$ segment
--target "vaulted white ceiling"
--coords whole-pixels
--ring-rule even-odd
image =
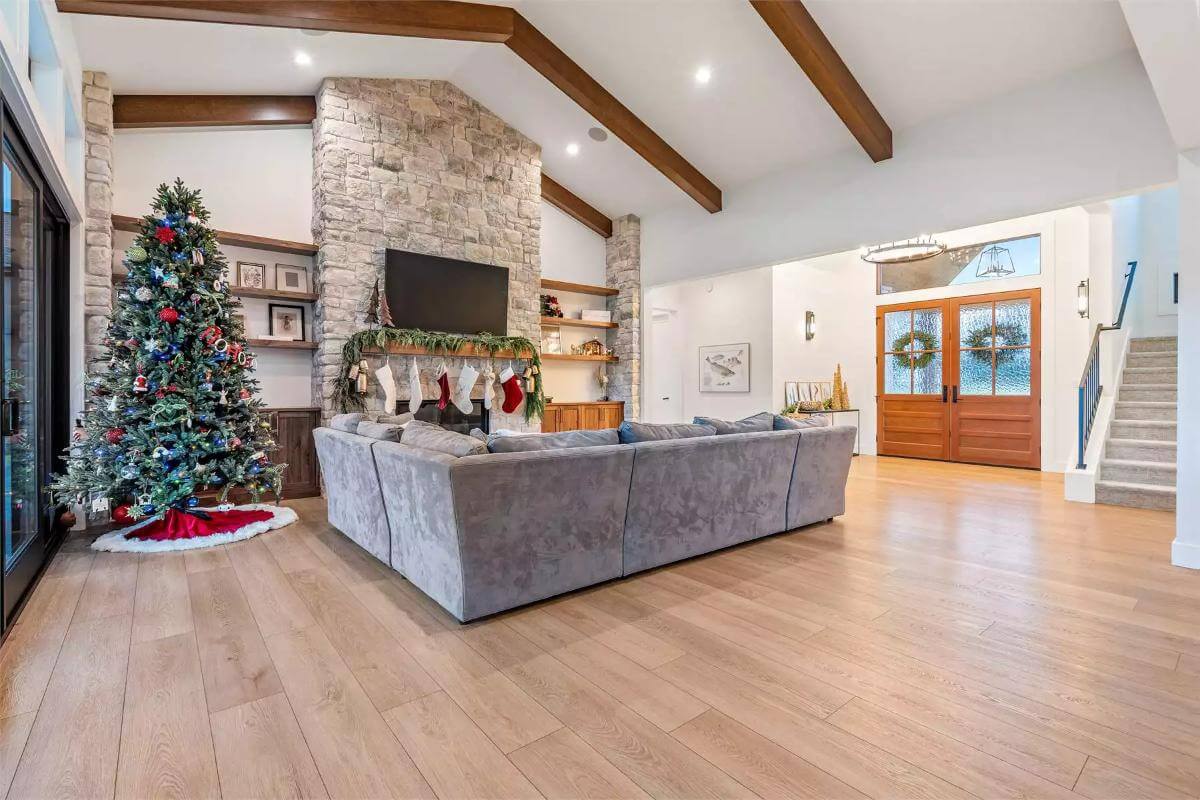
[[[117,93],[314,93],[323,76],[416,77],[448,79],[542,145],[546,171],[606,214],[644,213],[681,200],[682,192],[615,137],[596,144],[586,134],[596,121],[502,45],[335,33],[311,36],[296,30],[71,15],[84,68],[108,71]],[[530,0],[515,4],[528,19],[722,189],[858,145],[752,8],[743,0]],[[1007,0],[808,0],[807,7],[890,125],[897,131],[1129,50],[1134,46],[1118,4],[1107,0]],[[714,73],[708,86],[698,87],[691,76],[703,64]],[[292,63],[296,49],[312,55],[313,63],[303,68]],[[568,141],[581,145],[578,157],[565,154]]]

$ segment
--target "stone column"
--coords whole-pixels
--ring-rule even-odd
[[[341,347],[352,333],[361,329],[372,286],[382,279],[386,247],[504,266],[509,271],[508,334],[525,336],[536,344],[540,338],[540,147],[454,86],[444,81],[328,78],[319,89],[314,127],[314,240],[317,245],[315,331],[318,343],[313,395],[326,417],[336,412],[331,403],[332,382],[341,369]],[[530,429],[540,424],[527,425],[520,410],[512,416],[493,411],[492,428]],[[408,397],[408,359],[392,358],[402,407]],[[436,398],[433,371],[440,358],[419,358],[425,383],[424,398]],[[448,359],[452,377],[464,362]],[[447,287],[446,304],[456,303],[453,287]],[[380,411],[378,401],[371,397],[369,410]]]
[[[618,323],[613,348],[620,361],[608,367],[610,399],[625,401],[625,418],[632,420],[640,420],[641,303],[641,276],[640,253],[641,223],[637,216],[627,215],[613,221],[613,235],[606,240],[606,286],[619,289],[619,294],[608,299],[608,306],[613,314],[613,320]]]
[[[112,270],[113,248],[112,222],[113,140],[113,95],[108,75],[102,72],[83,71],[83,95],[85,126],[85,201],[86,207],[85,230],[84,313],[85,368],[91,371],[99,366],[93,363],[100,357],[102,341],[107,329],[108,317],[112,308]]]

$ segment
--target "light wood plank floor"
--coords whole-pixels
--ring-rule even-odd
[[[1200,796],[1200,574],[1168,566],[1175,517],[1168,513],[1065,503],[1058,475],[865,457],[854,460],[845,517],[463,626],[327,525],[321,500],[296,501],[302,523],[211,552],[154,556],[94,555],[81,537],[63,547],[0,654],[0,794],[11,798],[206,797],[635,798],[1195,798]]]

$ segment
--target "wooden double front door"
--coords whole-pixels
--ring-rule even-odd
[[[908,303],[878,308],[877,317],[878,454],[1030,468],[1040,467],[1040,290],[1030,290]]]

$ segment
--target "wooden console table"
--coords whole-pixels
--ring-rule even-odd
[[[576,430],[592,430],[618,427],[624,419],[624,401],[594,401],[574,403],[547,403],[542,420],[542,432],[558,432]]]

